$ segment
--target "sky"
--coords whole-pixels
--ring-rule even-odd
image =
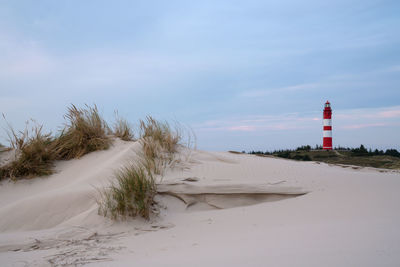
[[[71,103],[79,106],[96,104],[104,117],[111,122],[115,110],[133,123],[149,114],[161,120],[176,121],[195,132],[199,149],[218,151],[235,150],[267,150],[291,148],[307,144],[322,144],[322,108],[327,99],[331,102],[333,111],[333,146],[358,146],[362,144],[373,149],[400,148],[400,1],[348,0],[322,1],[318,0],[226,1],[150,1],[66,1],[0,0],[0,110],[15,129],[23,129],[26,121],[31,118],[44,125],[46,130],[57,132],[64,123],[63,115]],[[0,131],[0,143],[7,144],[5,131]],[[6,129],[6,122],[1,118],[0,127]]]

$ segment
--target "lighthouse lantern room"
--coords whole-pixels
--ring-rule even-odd
[[[332,150],[332,124],[331,120],[332,112],[329,101],[328,100],[325,104],[325,106],[323,112],[323,149],[326,150]]]

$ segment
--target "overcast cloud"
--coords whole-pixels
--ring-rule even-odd
[[[149,113],[160,119],[176,120],[193,128],[197,135],[199,149],[222,150],[278,149],[322,142],[322,107],[327,99],[333,104],[333,145],[357,146],[361,143],[372,148],[400,147],[399,135],[400,129],[400,3],[396,1],[308,1],[39,1],[1,1],[0,7],[0,112],[19,130],[28,118],[34,118],[54,132],[63,122],[63,115],[70,102],[79,105],[96,103],[105,117],[111,119],[115,110],[133,122]],[[0,142],[6,142],[3,133]],[[0,126],[5,127],[5,122],[1,121]]]

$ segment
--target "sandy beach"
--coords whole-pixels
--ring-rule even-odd
[[[113,174],[120,166],[135,159],[139,144],[115,139],[111,149],[91,153],[79,159],[56,162],[56,173],[47,177],[16,181],[2,181],[0,185],[0,266],[130,266],[134,265],[159,266],[396,266],[400,263],[400,215],[398,211],[400,180],[399,172],[368,168],[346,168],[313,162],[299,162],[275,158],[225,152],[209,152],[181,148],[173,166],[166,169],[164,175],[157,177],[158,189],[156,210],[149,221],[139,218],[115,222],[98,214],[97,188],[107,185]]]

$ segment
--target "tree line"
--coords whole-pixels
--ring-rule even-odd
[[[284,158],[288,158],[297,159],[296,156],[300,160],[312,160],[308,155],[299,155],[291,156],[291,153],[295,152],[304,151],[318,150],[322,150],[322,145],[316,145],[313,147],[309,145],[304,145],[293,149],[285,149],[270,151],[251,151],[247,152],[248,154],[267,155],[273,155]],[[370,149],[366,149],[364,145],[362,144],[357,148],[344,147],[340,146],[334,148],[334,150],[345,151],[350,151],[352,156],[376,156],[380,155],[380,156],[384,155],[396,157],[400,157],[400,152],[395,149],[386,149],[386,151],[382,150],[375,149],[375,150]],[[246,153],[245,150],[241,152]]]

